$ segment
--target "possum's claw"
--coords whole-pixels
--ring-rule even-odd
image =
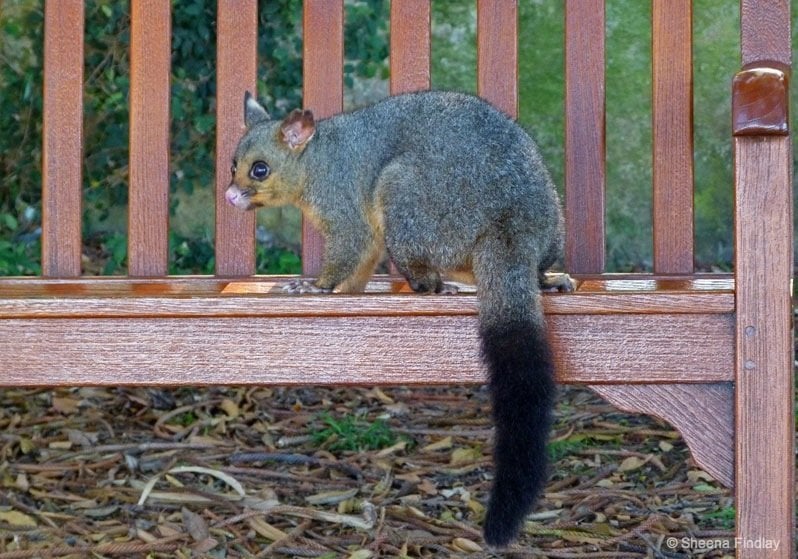
[[[551,273],[547,274],[541,274],[540,279],[540,288],[545,291],[568,292],[572,292],[576,290],[577,282],[566,273]]]
[[[459,287],[453,284],[443,282],[439,294],[448,295],[453,295],[459,293]]]
[[[281,288],[283,292],[291,294],[324,294],[331,293],[332,289],[318,287],[314,282],[307,280],[293,280]]]

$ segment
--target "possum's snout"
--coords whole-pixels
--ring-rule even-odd
[[[248,210],[253,207],[249,195],[235,184],[231,184],[226,191],[225,196],[226,200],[233,206],[241,210]]]

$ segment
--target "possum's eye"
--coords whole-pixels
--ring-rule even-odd
[[[252,164],[250,171],[250,177],[256,180],[262,181],[269,176],[270,172],[270,168],[265,162],[261,161],[257,161]]]
[[[234,177],[235,176],[237,168],[237,161],[235,160],[233,160],[231,168],[231,173]]]

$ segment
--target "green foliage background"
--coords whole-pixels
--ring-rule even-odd
[[[608,267],[612,270],[648,270],[651,265],[651,164],[650,3],[642,0],[607,0],[607,232]],[[212,201],[215,81],[215,2],[211,0],[173,1],[172,63],[171,273],[211,273],[213,269],[213,205]],[[42,52],[43,0],[0,0],[0,276],[39,273]],[[84,238],[99,251],[103,267],[89,271],[110,274],[125,273],[126,242],[129,4],[110,0],[86,0]],[[696,220],[697,260],[701,268],[729,268],[732,256],[732,199],[729,98],[730,78],[739,66],[739,7],[735,0],[694,0]],[[558,185],[563,184],[563,0],[520,0],[520,122],[537,138]],[[273,115],[280,116],[301,103],[301,0],[266,0],[259,2],[259,95]],[[348,108],[387,95],[388,0],[346,0],[345,86]],[[433,0],[433,88],[475,91],[476,21],[474,0]],[[265,273],[298,271],[298,213],[292,209],[262,211],[258,233],[258,272]]]

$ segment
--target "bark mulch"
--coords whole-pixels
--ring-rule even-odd
[[[622,414],[585,389],[562,388],[550,450],[553,460],[551,479],[518,544],[502,555],[486,549],[479,533],[491,477],[491,427],[487,394],[483,387],[308,388],[249,388],[186,389],[94,388],[2,391],[0,410],[0,559],[105,557],[188,558],[420,558],[439,557],[664,558],[733,556],[733,550],[723,548],[733,536],[734,505],[729,492],[693,464],[683,441],[671,427],[653,418]]]

